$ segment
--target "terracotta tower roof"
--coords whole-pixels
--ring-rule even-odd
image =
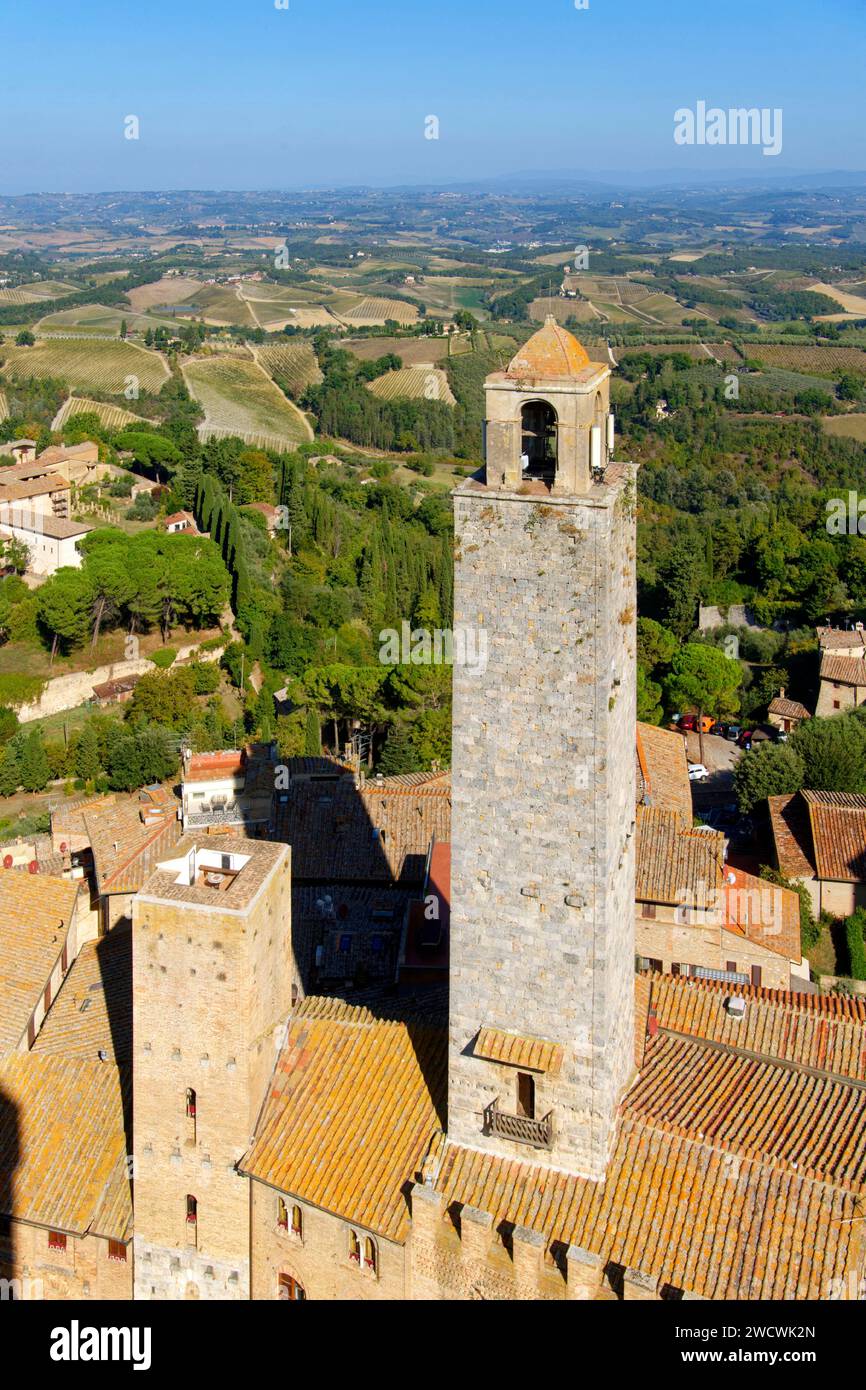
[[[560,326],[552,316],[548,315],[542,328],[536,332],[518,352],[509,364],[507,375],[514,377],[530,377],[553,378],[572,377],[581,374],[591,362],[585,349],[572,334]]]

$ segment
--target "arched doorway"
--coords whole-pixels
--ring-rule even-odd
[[[549,402],[542,400],[525,402],[521,410],[521,470],[524,477],[553,481],[556,472],[558,451],[558,419],[556,411]]]

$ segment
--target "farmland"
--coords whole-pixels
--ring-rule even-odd
[[[563,324],[572,319],[580,323],[591,321],[598,321],[599,316],[591,304],[583,300],[563,298],[557,296],[535,298],[529,308],[531,318],[536,322],[543,322],[548,315],[552,315],[559,322]]]
[[[61,297],[74,292],[76,287],[65,282],[46,280],[25,284],[13,289],[0,289],[0,306],[21,305],[27,305]]]
[[[272,379],[285,385],[290,394],[295,397],[301,396],[308,386],[319,384],[323,378],[311,345],[308,343],[279,345],[260,347],[255,352],[256,359]]]
[[[844,287],[821,283],[811,283],[808,288],[813,292],[823,294],[839,303],[846,314],[866,317],[866,299],[862,295],[849,292]],[[851,288],[861,289],[859,285]]]
[[[72,390],[96,391],[119,395],[136,382],[139,388],[157,393],[170,375],[164,360],[159,354],[122,341],[80,340],[72,339],[40,339],[34,347],[2,347],[3,371],[14,377],[54,377],[65,382]]]
[[[459,335],[459,342],[451,338],[427,336],[416,338],[378,337],[342,340],[340,346],[349,350],[362,361],[373,360],[391,353],[399,356],[405,366],[412,366],[422,362],[437,362],[449,356],[449,344],[453,351],[465,350],[465,335]]]
[[[251,359],[225,356],[221,358],[191,359],[182,368],[189,390],[205,411],[205,418],[199,429],[201,438],[236,436],[260,447],[289,448],[313,437],[311,428],[302,413],[289,402],[260,366]]]
[[[441,369],[429,363],[387,373],[369,383],[368,389],[382,399],[390,400],[403,398],[439,401],[454,406],[456,402],[445,374]]]
[[[52,423],[52,429],[60,431],[72,416],[83,414],[96,414],[107,430],[119,430],[126,425],[139,423],[148,424],[143,418],[119,406],[72,395],[66,400]]]
[[[36,331],[41,334],[75,335],[120,336],[122,327],[125,322],[128,331],[141,333],[160,324],[168,328],[174,328],[174,320],[167,318],[147,317],[100,305],[87,305],[57,312],[43,318],[36,324]]]
[[[358,299],[354,296],[341,295],[335,296],[332,306],[335,315],[349,325],[364,326],[377,326],[392,321],[405,325],[413,324],[418,321],[419,311],[415,306],[398,301],[374,297]]]
[[[826,417],[822,418],[822,426],[827,433],[838,437],[850,438],[866,445],[866,414],[856,413],[843,415]]]
[[[140,314],[165,306],[179,306],[185,301],[194,297],[203,288],[202,281],[186,276],[163,276],[160,280],[136,287],[129,291],[127,296],[134,312]]]
[[[7,399],[4,392],[0,390],[0,422],[1,422],[8,418],[9,412]]]
[[[767,365],[833,378],[844,372],[866,375],[866,352],[859,348],[815,345],[796,345],[756,344],[747,348],[747,355]]]

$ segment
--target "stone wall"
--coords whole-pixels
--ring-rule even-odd
[[[147,657],[120,661],[99,667],[92,671],[71,673],[53,678],[47,684],[37,700],[22,705],[17,712],[20,723],[27,723],[75,708],[94,698],[93,693],[94,686],[133,675],[141,675],[157,670],[153,663]],[[202,651],[194,644],[180,648],[174,666],[193,659],[210,662],[220,660],[223,649]]]
[[[473,1057],[473,1042],[482,1025],[553,1041],[564,1050],[560,1073],[536,1075],[536,1116],[553,1112],[554,1142],[544,1162],[595,1177],[603,1175],[613,1136],[614,1111],[633,1070],[634,866],[635,579],[633,473],[582,497],[552,498],[547,505],[517,493],[461,489],[455,496],[455,625],[479,628],[488,635],[487,669],[454,666],[454,707],[449,1134],[453,1140],[516,1158],[532,1158],[533,1149],[486,1133],[485,1108],[498,1099],[501,1109],[515,1113],[515,1070]]]
[[[45,1228],[22,1222],[10,1222],[8,1237],[0,1242],[0,1278],[18,1280],[18,1292],[23,1301],[60,1300],[129,1300],[132,1296],[133,1252],[131,1244],[125,1247],[127,1259],[123,1261],[109,1258],[109,1241],[96,1236],[67,1237],[66,1249],[59,1252],[48,1247],[49,1232]]]

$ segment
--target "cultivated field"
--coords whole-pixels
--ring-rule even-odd
[[[74,390],[95,391],[121,395],[133,382],[129,379],[135,378],[140,389],[158,392],[170,375],[168,367],[160,354],[123,341],[80,340],[72,339],[41,339],[32,347],[0,347],[0,354],[4,359],[3,370],[13,377],[24,378],[34,376],[59,378]]]
[[[425,365],[420,365],[386,373],[368,384],[368,389],[380,398],[389,400],[398,398],[425,399],[442,402],[454,406],[456,402],[444,371],[429,362]]]
[[[183,276],[164,276],[158,281],[137,287],[129,291],[127,296],[134,311],[141,314],[161,306],[179,306],[199,293],[203,287],[202,282],[191,277]]]
[[[747,356],[772,366],[780,367],[795,371],[835,378],[844,372],[866,375],[866,352],[859,348],[816,345],[780,345],[751,343],[744,346]]]
[[[598,320],[599,316],[590,303],[583,300],[571,299],[555,296],[537,298],[533,300],[529,308],[530,317],[537,322],[543,322],[548,315],[552,315],[559,323],[565,323],[571,318],[580,323]]]
[[[860,295],[849,292],[843,287],[821,283],[813,283],[808,287],[811,291],[823,294],[839,303],[845,311],[859,317],[866,317],[866,299]]]
[[[119,406],[72,395],[66,400],[52,422],[52,430],[61,430],[66,422],[75,415],[86,414],[96,414],[107,429],[118,430],[129,424],[149,425],[146,419]]]
[[[255,358],[273,380],[284,382],[292,396],[300,396],[308,386],[320,384],[323,377],[311,345],[305,341],[301,343],[258,347],[254,351]]]
[[[374,360],[382,356],[392,353],[400,357],[405,366],[413,366],[421,362],[437,362],[449,357],[449,338],[424,336],[416,338],[378,337],[373,338],[345,339],[340,343],[340,348],[346,348],[362,361]],[[462,343],[452,342],[452,348],[462,347],[463,335],[458,335]]]
[[[839,437],[852,438],[866,445],[866,414],[848,414],[838,416],[822,417],[822,425],[826,432]]]
[[[190,359],[182,368],[189,390],[205,411],[205,419],[198,429],[202,439],[232,435],[263,447],[290,448],[313,437],[313,432],[304,416],[284,395],[257,363],[247,358]]]
[[[175,321],[169,317],[158,318],[154,316],[145,317],[131,312],[98,305],[86,305],[44,316],[35,326],[37,334],[120,336],[122,325],[126,324],[128,331],[141,333],[160,325],[171,330],[175,329]]]
[[[336,296],[333,306],[335,315],[349,325],[364,326],[379,326],[390,320],[402,324],[414,324],[420,318],[417,307],[402,302],[383,298],[365,298],[353,301],[347,296]]]
[[[1,422],[8,418],[9,412],[7,399],[4,392],[0,391],[0,422]]]
[[[215,326],[230,326],[255,327],[259,326],[252,314],[249,306],[245,300],[241,298],[236,287],[231,285],[205,285],[183,301],[197,317],[201,318],[208,324]],[[180,304],[176,299],[173,303]]]
[[[0,289],[0,306],[17,305],[25,305],[61,297],[75,292],[76,287],[67,283],[58,281],[38,281],[19,286],[13,289]]]

